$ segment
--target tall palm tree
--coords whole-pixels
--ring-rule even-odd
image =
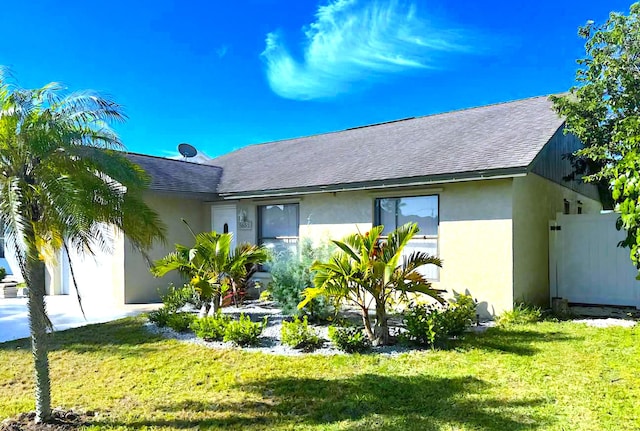
[[[195,243],[192,247],[176,244],[176,251],[155,262],[150,271],[159,278],[171,271],[177,271],[189,281],[199,295],[201,300],[205,305],[205,314],[209,312],[212,304],[214,312],[220,308],[222,296],[230,289],[235,295],[239,282],[245,278],[251,266],[264,263],[268,257],[268,251],[262,246],[258,246],[246,243],[241,244],[233,250],[231,246],[233,237],[231,233],[203,232],[196,235],[191,231],[194,237]]]
[[[60,84],[52,83],[38,89],[24,89],[12,84],[6,77],[4,70],[0,70],[0,223],[4,229],[8,245],[14,249],[21,272],[28,286],[28,308],[32,349],[35,367],[36,422],[46,422],[51,416],[48,341],[51,324],[47,316],[44,298],[45,294],[44,261],[53,257],[60,248],[73,248],[82,253],[92,253],[97,249],[110,251],[114,227],[125,233],[136,248],[146,250],[155,241],[164,237],[164,228],[157,215],[143,202],[142,193],[150,181],[142,169],[128,160],[122,153],[123,144],[109,125],[125,118],[118,104],[90,92],[66,94]]]
[[[365,332],[374,345],[384,345],[389,343],[389,335],[387,305],[390,299],[396,294],[423,293],[441,302],[441,291],[433,288],[427,278],[417,270],[426,264],[442,265],[441,259],[423,252],[416,251],[407,256],[403,256],[403,250],[418,231],[418,226],[414,223],[408,223],[391,232],[385,240],[382,235],[384,226],[376,226],[364,234],[359,233],[353,234],[340,241],[332,240],[340,249],[331,256],[328,262],[315,262],[310,269],[317,272],[314,279],[314,287],[306,289],[303,293],[305,299],[299,304],[300,308],[316,297],[322,295],[330,296],[350,302],[360,309]],[[373,327],[368,316],[371,305],[375,306],[376,317]]]

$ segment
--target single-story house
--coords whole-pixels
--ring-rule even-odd
[[[194,230],[233,231],[237,242],[262,243],[276,249],[295,246],[304,237],[323,242],[359,230],[363,232],[377,224],[384,224],[388,231],[410,220],[420,225],[419,237],[410,245],[441,257],[443,268],[425,268],[436,288],[472,294],[479,301],[481,314],[492,315],[512,308],[514,300],[549,305],[549,222],[559,213],[598,213],[602,208],[595,186],[562,179],[572,170],[565,156],[582,145],[574,135],[562,133],[564,121],[554,112],[548,97],[536,97],[522,100],[353,128],[337,132],[247,146],[201,164],[137,154],[128,155],[151,175],[153,181],[146,199],[168,225],[168,241],[149,252],[154,260],[173,250],[174,243],[191,244],[193,238],[180,219],[185,218]],[[126,239],[116,233],[115,253],[86,259],[77,275],[81,292],[98,292],[121,303],[158,301],[158,290],[177,278],[156,279],[149,273],[146,261],[126,244]],[[69,276],[64,264],[48,268],[48,287],[51,294],[69,292]]]

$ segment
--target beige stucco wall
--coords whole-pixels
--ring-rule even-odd
[[[167,226],[166,244],[156,244],[148,253],[149,259],[153,261],[161,258],[174,250],[175,244],[191,245],[194,241],[193,237],[181,219],[185,219],[196,233],[205,230],[210,230],[210,218],[206,204],[199,200],[179,197],[175,195],[148,193],[145,197],[146,203],[159,214],[160,218]],[[136,303],[155,302],[159,300],[158,291],[163,292],[171,282],[180,285],[182,281],[177,273],[173,272],[161,278],[154,278],[149,271],[149,265],[142,255],[131,247],[129,241],[125,241],[124,254],[124,272],[125,288],[124,299],[125,303]]]
[[[373,200],[372,195],[366,192],[337,192],[306,195],[294,198],[277,198],[262,200],[233,202],[236,206],[238,214],[242,211],[246,212],[247,218],[251,223],[251,229],[237,230],[236,235],[237,243],[246,242],[255,243],[258,237],[257,226],[257,208],[261,205],[295,203],[299,205],[299,236],[310,238],[315,242],[326,241],[330,239],[337,239],[360,229],[363,233],[371,228],[373,217]],[[227,205],[231,202],[224,202],[219,205]]]
[[[433,286],[453,292],[468,292],[480,301],[480,313],[485,316],[495,314],[511,307],[513,300],[512,282],[513,278],[511,206],[512,202],[511,179],[446,184],[429,188],[345,192],[310,194],[302,197],[236,202],[238,211],[245,210],[252,225],[252,230],[239,230],[236,235],[239,241],[255,242],[257,238],[257,205],[298,202],[300,213],[300,236],[312,238],[315,242],[341,238],[358,230],[365,232],[371,228],[374,217],[374,200],[379,197],[439,194],[440,201],[439,253],[445,264]]]
[[[68,282],[68,293],[75,296],[77,288],[84,303],[105,303],[122,304],[124,299],[124,239],[121,233],[113,228],[112,237],[112,243],[109,250],[102,250],[97,244],[93,248],[93,255],[87,252],[79,253],[73,249],[69,251],[77,286],[75,286],[69,272],[67,272]],[[62,267],[68,267],[68,263],[61,261],[67,257],[60,251],[54,256],[50,256],[45,263],[45,283],[47,295],[58,295],[63,293],[63,286]]]
[[[49,259],[45,264],[45,291],[47,295],[57,295],[61,293],[61,273],[59,259]]]
[[[512,214],[511,209],[512,179],[494,180],[448,184],[443,187],[440,197],[439,251],[443,263],[439,281],[434,283],[434,287],[452,292],[469,293],[479,301],[478,311],[485,318],[511,308],[513,300],[512,293]]]
[[[579,200],[582,204],[582,210],[584,214],[598,213],[602,208],[600,203],[569,189],[530,172],[527,176],[515,178],[513,184],[513,239],[514,259],[513,263],[514,281],[514,300],[545,306],[549,306],[549,221],[555,219],[557,213],[563,213],[565,199],[570,202],[571,212],[575,215]]]
[[[238,214],[243,210],[246,211],[247,216],[247,220],[251,222],[251,228],[244,230],[238,230],[236,233],[236,243],[238,244],[246,242],[252,243],[256,243],[257,239],[257,206],[255,202],[245,202],[235,202]],[[221,203],[226,205],[226,202]]]

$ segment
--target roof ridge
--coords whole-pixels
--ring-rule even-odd
[[[526,97],[507,101],[497,102],[485,105],[454,109],[448,111],[440,112],[418,116],[414,116],[368,124],[346,128],[341,130],[336,130],[307,135],[300,136],[250,144],[244,146],[232,151],[213,158],[211,162],[229,155],[237,153],[252,147],[274,144],[327,135],[336,134],[372,127],[382,126],[389,124],[415,120],[432,117],[436,117],[455,113],[487,108],[541,98],[549,98],[550,96],[563,93],[550,93],[550,94]]]

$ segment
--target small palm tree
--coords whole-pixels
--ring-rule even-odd
[[[373,227],[370,232],[353,234],[340,241],[333,241],[340,249],[330,257],[328,262],[315,262],[310,269],[316,272],[314,283],[315,287],[306,289],[303,293],[305,298],[298,307],[302,307],[318,295],[326,295],[353,303],[360,308],[365,331],[374,345],[384,345],[389,343],[389,335],[387,305],[390,299],[396,294],[423,293],[441,302],[441,291],[432,288],[430,283],[417,269],[430,263],[441,267],[441,259],[417,250],[408,256],[402,256],[403,250],[419,229],[415,223],[407,223],[388,235],[386,241],[382,236],[383,226]],[[376,315],[373,329],[369,317],[369,310],[374,303]]]
[[[268,258],[268,251],[262,246],[258,246],[245,243],[239,245],[233,251],[231,246],[233,237],[231,233],[203,232],[195,235],[191,230],[196,243],[191,247],[176,244],[176,251],[155,262],[150,271],[157,277],[161,277],[171,271],[178,271],[183,277],[187,278],[205,305],[205,313],[208,314],[213,304],[214,313],[219,309],[223,295],[230,290],[237,296],[238,284],[246,277],[252,266],[264,263]]]
[[[120,106],[109,100],[88,92],[66,95],[59,84],[51,83],[39,89],[30,90],[11,85],[0,69],[0,223],[4,228],[8,246],[14,249],[21,272],[28,285],[28,307],[33,358],[35,363],[36,422],[45,422],[51,417],[48,351],[48,331],[51,327],[45,308],[44,260],[51,258],[61,248],[73,248],[82,253],[91,253],[97,248],[107,251],[111,249],[114,228],[125,233],[133,245],[143,250],[151,246],[154,241],[163,238],[163,228],[156,213],[143,202],[142,193],[149,181],[143,170],[129,161],[118,149],[124,149],[120,140],[109,124],[124,119]]]

